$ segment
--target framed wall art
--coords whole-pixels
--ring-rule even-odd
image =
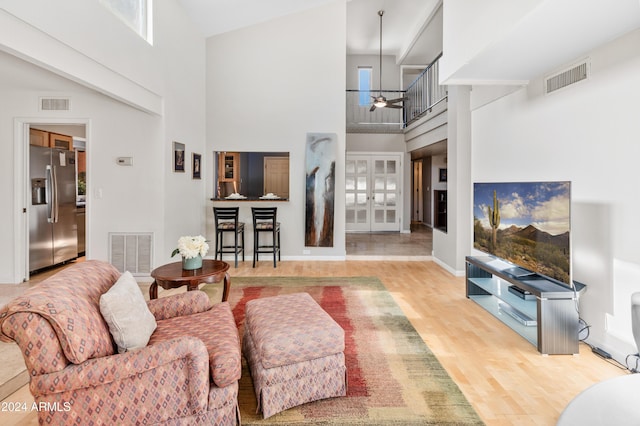
[[[201,154],[193,153],[192,154],[192,179],[201,179]]]
[[[173,172],[185,172],[185,144],[180,143],[173,141]]]
[[[320,247],[333,247],[335,181],[335,168],[337,145],[337,135],[333,133],[308,133],[306,140],[306,181],[305,246]]]
[[[439,182],[447,182],[447,169],[445,168],[440,168],[439,171]]]

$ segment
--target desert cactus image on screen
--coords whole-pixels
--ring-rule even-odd
[[[474,183],[473,229],[474,235],[473,248],[506,260],[526,269],[566,283],[570,283],[570,209],[571,205],[570,194],[571,183],[567,181],[555,182],[520,182]]]
[[[489,206],[487,206],[489,223],[492,229],[492,244],[494,251],[497,246],[497,231],[500,224],[500,219],[499,202],[496,193],[496,189],[493,192],[493,209]]]

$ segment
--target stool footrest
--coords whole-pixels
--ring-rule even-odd
[[[344,352],[344,330],[306,293],[295,293],[251,300],[246,306],[243,352],[248,362],[258,404],[258,411],[262,411],[264,418],[297,405],[321,399],[346,395],[346,368]]]

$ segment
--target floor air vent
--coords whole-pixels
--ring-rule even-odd
[[[70,100],[71,99],[67,98],[40,97],[40,111],[70,111]]]
[[[589,65],[587,60],[585,60],[572,67],[561,72],[545,78],[545,93],[551,93],[588,78],[589,70]]]
[[[152,267],[152,259],[153,233],[109,233],[109,253],[110,257],[109,261],[121,272],[129,271],[133,276],[147,276],[151,273]]]

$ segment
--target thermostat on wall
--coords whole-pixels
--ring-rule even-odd
[[[133,157],[118,157],[117,160],[117,164],[123,166],[132,166],[133,164]]]

